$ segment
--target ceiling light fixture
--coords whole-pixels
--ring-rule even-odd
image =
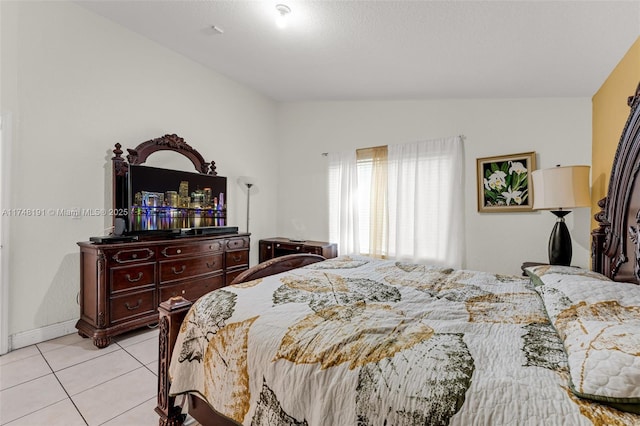
[[[277,13],[276,23],[279,28],[285,28],[287,25],[287,15],[291,14],[291,10],[287,5],[281,4],[277,4],[275,7],[278,14]]]

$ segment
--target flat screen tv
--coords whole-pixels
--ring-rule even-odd
[[[227,177],[158,168],[142,165],[129,165],[128,178],[128,225],[127,234],[136,234],[152,232],[168,232],[197,233],[206,229],[225,227],[227,223]]]

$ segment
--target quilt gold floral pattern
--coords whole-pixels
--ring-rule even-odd
[[[202,396],[217,411],[243,425],[319,425],[360,426],[561,424],[565,425],[640,424],[640,416],[624,413],[603,405],[578,399],[567,391],[567,360],[560,338],[545,314],[542,302],[526,278],[471,271],[464,271],[355,256],[344,256],[252,282],[217,290],[202,297],[191,309],[178,336],[170,368],[172,395],[194,392]]]
[[[549,315],[563,342],[567,353],[572,389],[577,395],[611,403],[630,404],[626,408],[639,412],[640,404],[640,287],[634,284],[609,281],[599,281],[593,277],[582,277],[577,274],[566,274],[558,272],[547,274],[541,273],[543,285],[536,287],[543,299]]]

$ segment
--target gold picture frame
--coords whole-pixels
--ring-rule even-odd
[[[487,157],[477,159],[477,180],[478,212],[512,212],[531,211],[533,206],[533,189],[531,173],[536,167],[535,152],[526,152],[524,153]]]

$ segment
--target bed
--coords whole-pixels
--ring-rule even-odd
[[[514,425],[640,425],[640,192],[635,185],[640,163],[640,87],[629,100],[631,110],[613,164],[608,196],[600,202],[599,227],[593,231],[592,270],[542,264],[527,269],[528,278],[353,256],[325,260],[296,255],[275,259],[250,269],[232,285],[207,294],[192,305],[180,297],[161,303],[158,392],[158,411],[161,425],[181,425],[187,412],[203,425]]]

